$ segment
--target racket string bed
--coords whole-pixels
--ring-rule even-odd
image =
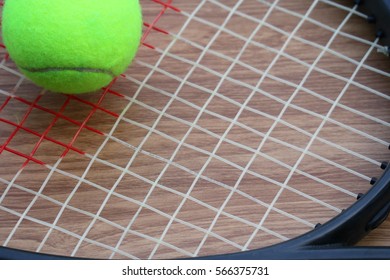
[[[386,65],[387,31],[380,12],[390,1],[361,2],[315,0],[310,2],[246,0],[234,1],[200,0],[186,3],[142,0],[145,22],[141,49],[132,67],[98,94],[82,96],[68,96],[49,93],[33,86],[15,69],[2,44],[0,70],[7,79],[0,84],[0,220],[5,224],[0,230],[0,258],[57,258],[44,253],[90,258],[242,258],[247,259],[280,258],[390,258],[389,247],[350,247],[385,220],[389,211],[390,192],[388,158],[390,120],[388,111],[390,70]],[[378,24],[377,33],[371,25],[361,25],[365,19]],[[15,251],[12,247],[34,252]]]

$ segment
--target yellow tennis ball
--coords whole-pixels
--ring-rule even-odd
[[[109,84],[113,78],[124,72],[133,59],[139,47],[142,30],[142,21],[141,8],[138,0],[6,0],[3,10],[3,39],[10,56],[22,72],[30,79],[38,85],[52,91],[66,93],[82,93],[94,91]]]

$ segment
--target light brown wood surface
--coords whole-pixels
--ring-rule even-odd
[[[23,77],[4,49],[0,48],[0,145],[0,196],[0,245],[47,253],[102,258],[172,258],[233,252],[267,246],[309,231],[318,223],[323,223],[354,202],[357,194],[369,190],[369,177],[381,175],[379,166],[336,147],[342,147],[378,162],[390,159],[386,146],[324,119],[331,109],[330,119],[388,142],[390,138],[388,126],[376,123],[349,109],[361,112],[390,124],[389,99],[372,95],[358,85],[363,84],[388,97],[390,85],[389,78],[363,67],[347,90],[335,110],[327,100],[336,100],[358,66],[326,50],[319,61],[314,62],[332,36],[331,32],[306,20],[296,33],[296,37],[314,42],[323,48],[310,47],[302,41],[293,39],[285,46],[288,37],[302,18],[286,13],[283,8],[303,15],[313,1],[280,1],[280,6],[265,20],[266,24],[252,38],[257,44],[246,44],[261,19],[267,16],[270,6],[259,1],[244,1],[219,35],[216,27],[223,24],[238,1],[172,1],[172,7],[180,8],[182,13],[153,1],[142,0],[145,23],[155,24],[156,29],[143,28],[146,36],[133,65],[109,87],[98,92],[79,96],[69,96],[45,91]],[[349,12],[319,2],[310,18],[336,30]],[[338,35],[329,49],[358,62],[362,60],[370,47]],[[367,236],[359,245],[390,246],[390,221],[386,221],[381,227]],[[364,25],[364,20],[355,15],[341,31],[351,34],[362,34],[363,39],[373,41],[374,26]],[[363,64],[390,73],[390,63],[384,56],[374,50]],[[324,126],[310,145],[311,135],[315,134],[323,121]],[[339,168],[339,165],[363,175],[357,176]],[[325,74],[318,69],[335,73],[336,78]],[[300,160],[300,156],[307,147],[309,152]],[[245,100],[254,93],[243,110]],[[346,1],[336,2],[352,7]],[[197,13],[193,13],[198,5],[202,7]],[[276,32],[274,26],[287,33]],[[278,54],[281,49],[287,56]],[[310,133],[305,135],[296,129]],[[242,63],[234,62],[239,57]]]

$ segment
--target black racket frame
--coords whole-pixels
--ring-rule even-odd
[[[292,259],[346,259],[350,260],[359,259],[390,259],[390,246],[374,247],[352,246],[387,219],[390,212],[390,163],[384,162],[381,167],[386,170],[379,179],[372,178],[373,187],[365,194],[361,194],[353,205],[331,220],[303,235],[285,242],[265,248],[230,254],[201,257],[196,259],[211,260],[231,259],[236,260],[256,260],[265,259],[269,260]],[[355,4],[359,4],[362,11],[368,15],[368,21],[376,24],[377,32],[373,36],[380,37],[389,54],[390,38],[390,0],[354,0]],[[0,246],[0,259],[17,260],[62,260],[75,258],[29,252]]]

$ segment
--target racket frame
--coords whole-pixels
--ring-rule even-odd
[[[350,247],[356,243],[386,220],[390,212],[390,164],[386,163],[381,165],[385,170],[384,174],[377,180],[369,191],[365,194],[360,195],[355,203],[343,212],[326,223],[319,225],[311,231],[298,237],[282,243],[264,248],[237,253],[200,257],[195,259],[212,260],[232,259],[245,260],[255,260],[266,259],[270,260],[303,259],[317,260],[322,259],[390,259],[390,247],[385,246],[379,247]],[[0,259],[17,260],[58,260],[75,259],[70,257],[58,256],[31,252],[3,247],[0,247]]]
[[[210,256],[196,258],[205,260],[218,259],[232,259],[249,260],[272,259],[390,259],[390,247],[385,246],[379,247],[365,247],[361,246],[351,247],[386,220],[390,212],[390,164],[386,162],[381,165],[385,170],[382,176],[378,179],[373,180],[373,187],[365,194],[359,195],[356,202],[337,216],[322,225],[317,225],[315,229],[298,237],[282,243],[259,249],[236,253]],[[377,27],[377,37],[381,37],[384,45],[388,52],[390,44],[390,26],[389,22],[390,8],[390,0],[355,0],[355,3],[360,5],[362,11],[368,14],[368,20],[374,22]],[[71,257],[60,256],[30,252],[0,246],[0,260],[57,260],[76,259]]]

